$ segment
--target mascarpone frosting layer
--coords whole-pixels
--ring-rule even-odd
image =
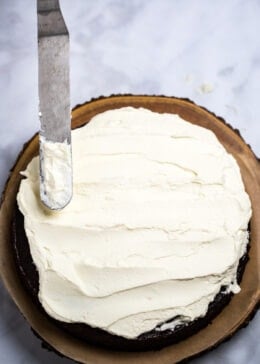
[[[40,186],[42,188],[41,195],[43,202],[48,206],[52,206],[53,209],[60,209],[67,205],[71,199],[72,183],[71,149],[71,145],[66,142],[62,143],[47,141],[44,137],[40,136],[40,147],[43,158],[40,168],[40,175],[42,180]]]
[[[239,259],[245,252],[248,240],[247,226],[251,216],[251,204],[243,184],[239,168],[234,158],[228,153],[210,130],[192,124],[173,114],[160,114],[144,109],[126,107],[104,112],[94,117],[86,126],[72,131],[73,184],[73,197],[69,205],[59,212],[50,212],[41,204],[39,196],[39,158],[34,158],[23,173],[26,178],[22,180],[17,198],[19,207],[25,218],[25,229],[32,257],[39,273],[39,300],[48,314],[58,320],[66,322],[81,322],[127,338],[134,338],[152,329],[165,330],[207,314],[208,305],[224,285],[228,292],[239,292],[236,276]],[[56,185],[62,185],[62,181],[55,180]],[[59,153],[57,144],[55,153]]]

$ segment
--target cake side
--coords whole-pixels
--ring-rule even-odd
[[[51,320],[59,328],[78,338],[91,344],[106,348],[110,350],[135,351],[157,350],[185,339],[193,335],[211,323],[214,318],[219,314],[230,301],[233,295],[232,293],[225,293],[225,287],[217,294],[213,302],[210,303],[207,311],[204,317],[199,318],[192,322],[177,326],[174,330],[169,330],[160,331],[155,329],[141,335],[135,339],[128,339],[110,334],[106,331],[94,328],[86,324],[78,323],[64,323],[54,319],[45,312],[38,298],[39,284],[39,278],[37,269],[32,259],[27,238],[24,229],[24,218],[17,205],[13,216],[12,233],[12,240],[14,251],[14,255],[22,283],[39,309],[45,316],[47,320]],[[249,257],[248,258],[248,250],[240,259],[237,272],[237,283],[241,282],[244,270]]]

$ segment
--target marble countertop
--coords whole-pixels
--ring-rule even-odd
[[[72,106],[102,95],[109,95],[113,93],[160,94],[190,98],[226,119],[230,124],[239,129],[242,135],[251,146],[256,154],[260,157],[260,109],[259,105],[260,53],[260,2],[256,0],[221,0],[217,1],[201,0],[73,0],[60,0],[65,19],[70,32],[71,44],[71,90]],[[38,115],[36,13],[35,0],[1,0],[0,9],[0,90],[1,100],[0,133],[1,138],[0,153],[0,191],[23,143],[39,129]],[[40,342],[33,334],[0,282],[0,363],[16,364],[29,363],[72,363],[42,349]],[[190,361],[194,364],[215,363],[257,364],[260,357],[260,317],[259,312],[248,327],[240,331],[228,342],[211,352],[196,360]]]

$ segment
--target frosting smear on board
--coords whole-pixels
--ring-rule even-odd
[[[50,212],[41,204],[39,196],[39,161],[37,156],[30,162],[24,174],[18,195],[18,205],[25,218],[25,228],[33,260],[39,272],[39,300],[49,315],[64,322],[81,322],[127,338],[133,338],[152,329],[166,330],[206,314],[209,304],[224,285],[227,291],[237,293],[240,289],[235,280],[239,259],[245,252],[248,241],[248,225],[251,215],[251,204],[243,184],[239,168],[235,160],[224,148],[211,131],[185,121],[177,115],[155,113],[148,110],[127,107],[119,109],[107,111],[94,117],[87,125],[72,132],[73,180],[73,197],[69,205],[59,212]],[[165,322],[175,317],[171,323]]]

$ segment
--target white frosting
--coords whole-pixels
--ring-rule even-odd
[[[234,158],[228,154],[211,131],[191,124],[172,114],[158,114],[147,110],[128,107],[102,113],[96,116],[85,126],[72,132],[74,188],[72,201],[63,211],[51,213],[40,204],[38,186],[38,158],[33,159],[24,173],[27,178],[22,181],[18,197],[19,207],[25,218],[25,228],[32,256],[38,270],[40,279],[39,298],[46,312],[56,319],[67,322],[82,322],[128,338],[133,338],[156,327],[161,330],[187,322],[205,314],[209,305],[222,286],[227,286],[227,291],[239,292],[239,288],[236,282],[236,274],[239,258],[244,254],[248,240],[247,228],[251,213],[250,201],[244,187],[238,166]],[[163,323],[175,317],[172,325]]]
[[[54,209],[60,209],[67,205],[71,199],[72,193],[72,176],[71,145],[66,142],[62,143],[55,143],[47,140],[41,136],[40,139],[40,143],[41,153],[43,157],[41,165],[41,169],[42,183],[40,184],[42,201],[46,204],[45,205]]]

